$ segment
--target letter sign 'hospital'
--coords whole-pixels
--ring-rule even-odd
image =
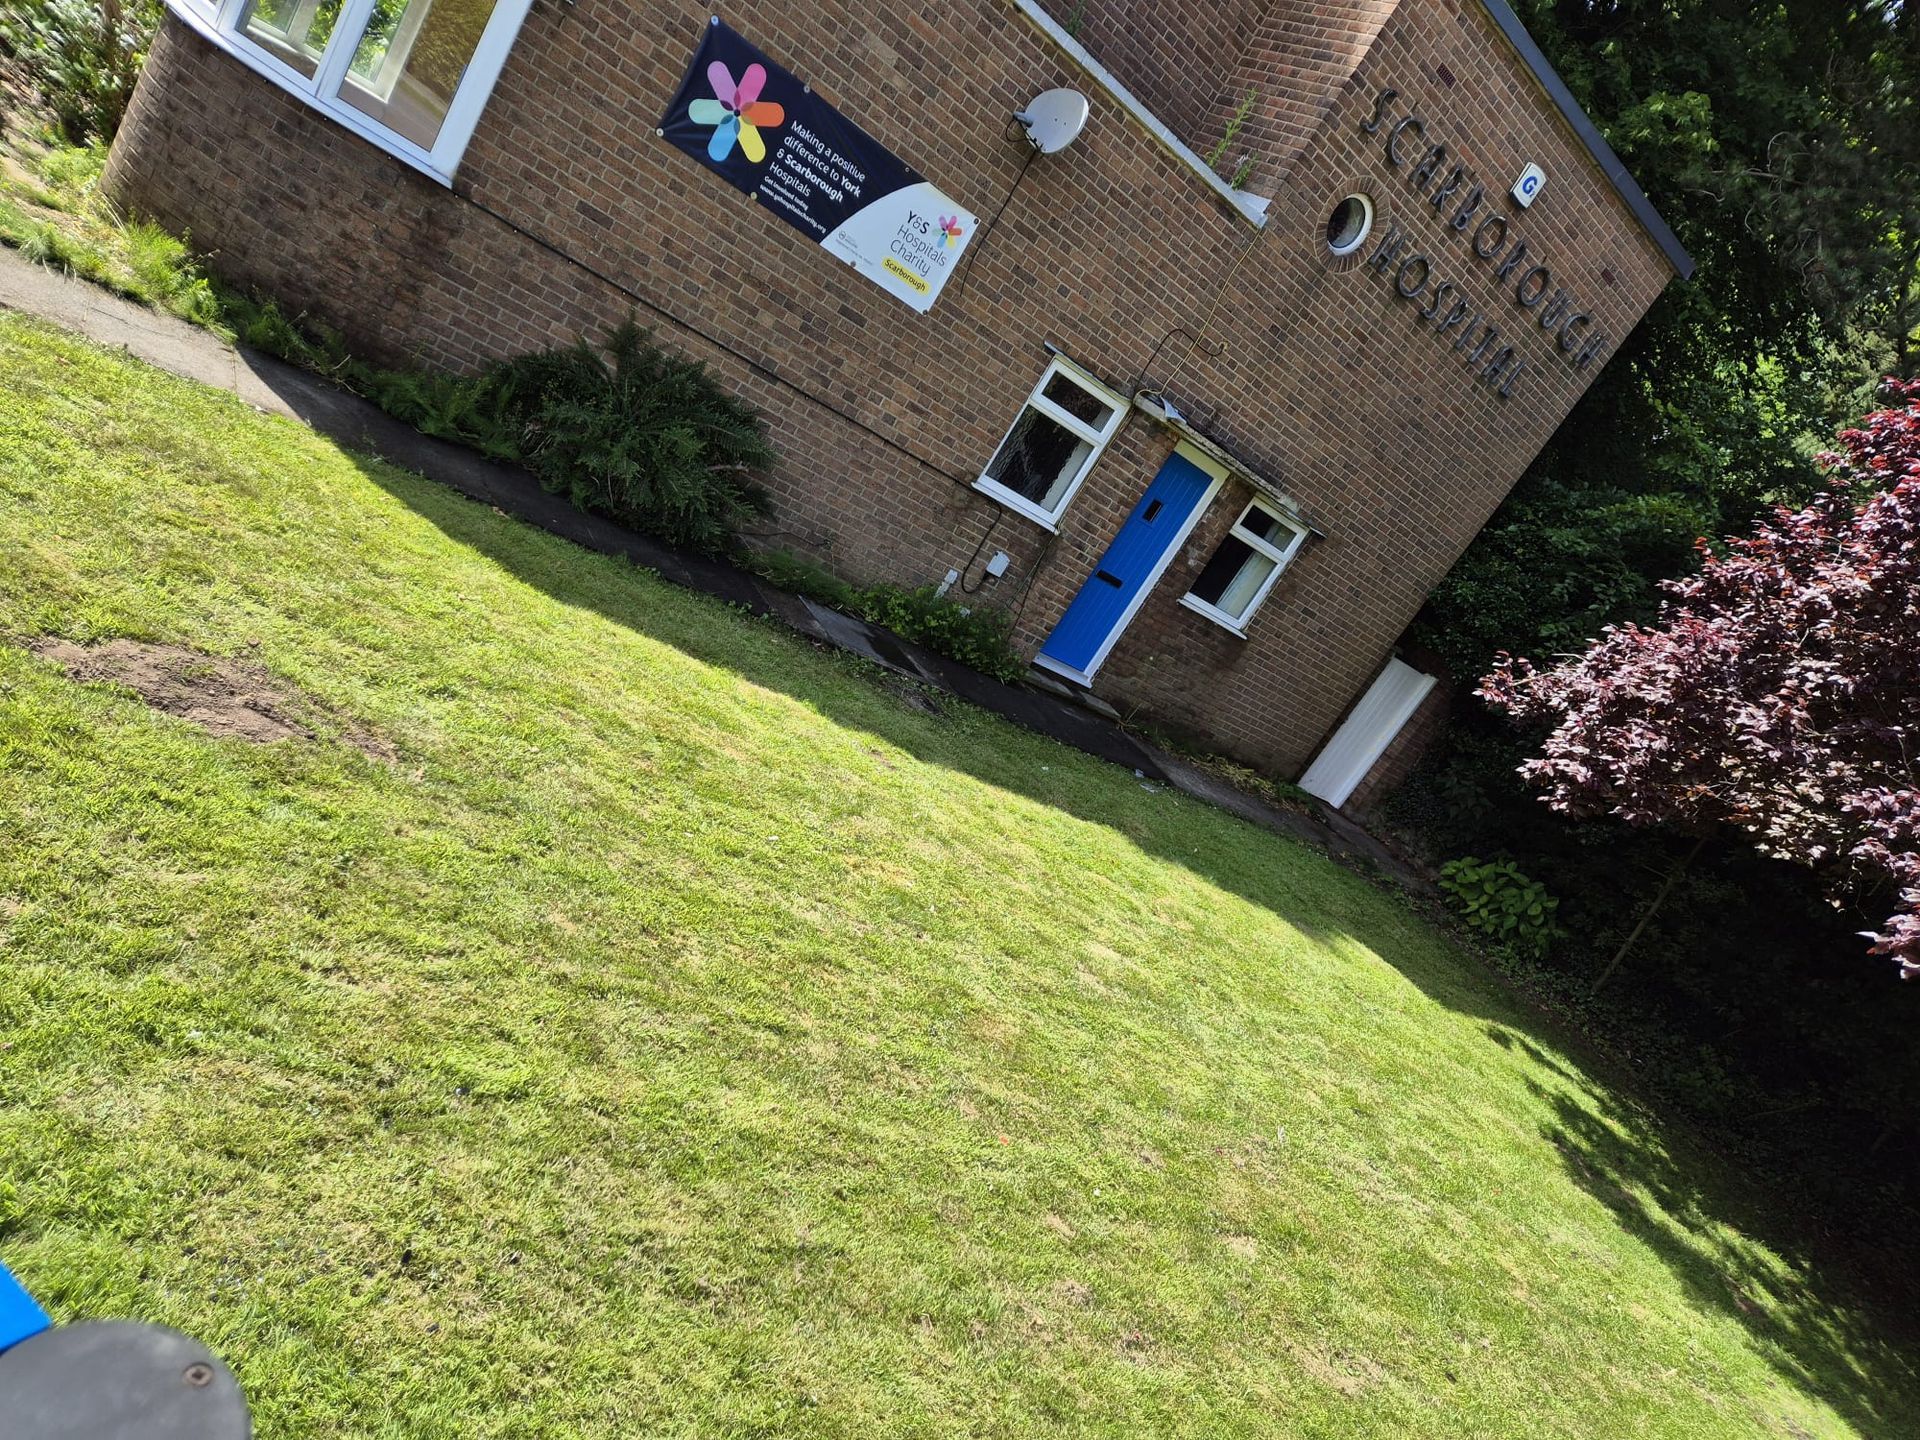
[[[929,311],[978,227],[978,220],[813,93],[810,87],[715,18],[708,25],[679,90],[660,123],[660,135],[917,311]]]
[[[1362,265],[1390,282],[1400,299],[1419,304],[1419,314],[1438,339],[1453,335],[1450,349],[1500,400],[1510,400],[1523,377],[1533,372],[1539,362],[1522,358],[1522,347],[1532,343],[1535,353],[1556,351],[1575,372],[1585,371],[1604,356],[1612,342],[1566,286],[1556,284],[1554,273],[1505,214],[1483,212],[1488,196],[1463,164],[1448,165],[1450,146],[1430,139],[1427,122],[1415,111],[1388,125],[1390,113],[1401,96],[1396,88],[1379,90],[1371,115],[1358,123],[1363,134],[1386,136],[1380,143],[1389,166],[1405,173],[1420,202],[1438,212],[1437,226],[1443,238],[1450,231],[1486,268],[1522,315],[1494,315],[1475,302],[1463,281],[1437,272],[1445,260],[1418,250],[1414,229],[1387,219],[1385,232]],[[1548,177],[1540,166],[1529,162],[1511,190],[1524,209],[1542,194]],[[1521,339],[1532,328],[1544,332],[1544,344]]]

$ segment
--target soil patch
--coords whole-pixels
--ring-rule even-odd
[[[929,687],[903,678],[888,676],[882,682],[883,687],[892,694],[907,708],[931,716],[940,716],[945,713],[944,708]]]
[[[127,688],[153,708],[195,723],[211,734],[264,744],[284,740],[313,740],[316,734],[299,716],[318,713],[316,702],[275,678],[258,663],[221,658],[185,647],[118,639],[87,645],[54,637],[41,637],[26,644],[32,653],[61,665],[72,681],[113,684]],[[391,747],[349,725],[342,738],[369,754],[390,759]]]

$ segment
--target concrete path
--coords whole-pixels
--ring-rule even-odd
[[[1277,833],[1286,834],[1425,895],[1433,892],[1426,879],[1364,829],[1334,811],[1309,814],[1269,804],[1126,732],[1111,720],[1049,692],[998,682],[870,624],[777,589],[731,565],[682,554],[549,494],[525,470],[492,462],[462,447],[428,437],[391,418],[365,399],[261,353],[227,344],[204,329],[33,263],[0,246],[0,307],[34,315],[173,373],[226,390],[262,411],[296,419],[347,448],[377,456],[597,552],[623,556],[669,580],[779,619],[816,641],[844,649],[922,684],[930,685],[1101,759],[1132,769],[1147,783],[1164,784]]]

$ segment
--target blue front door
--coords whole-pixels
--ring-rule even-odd
[[[1090,678],[1133,613],[1145,588],[1157,577],[1170,550],[1186,533],[1189,521],[1214,484],[1213,478],[1177,452],[1166,461],[1041,649],[1040,655],[1057,667]]]

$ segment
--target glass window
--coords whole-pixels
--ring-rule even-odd
[[[207,0],[203,32],[247,65],[370,142],[444,182],[451,178],[532,0]]]
[[[1063,513],[1075,490],[1124,419],[1125,405],[1121,398],[1057,360],[1050,365],[975,485],[1031,518],[1050,524]]]
[[[432,150],[457,90],[494,10],[495,0],[377,0],[339,90],[339,99],[425,150]]]
[[[1198,577],[1188,593],[1237,619],[1243,618],[1250,610],[1253,600],[1269,577],[1278,567],[1279,562],[1270,555],[1253,550],[1241,537],[1229,533]]]
[[[1057,372],[1043,386],[1041,392],[1043,398],[1064,410],[1070,415],[1086,424],[1097,427],[1104,423],[1113,407],[1108,402],[1062,372]]]
[[[274,57],[307,78],[313,78],[340,13],[342,0],[245,0],[238,23],[244,34]]]
[[[1373,225],[1374,211],[1370,196],[1354,194],[1346,197],[1337,205],[1329,217],[1326,228],[1326,238],[1329,249],[1334,256],[1343,257],[1357,251],[1370,234]]]
[[[1183,603],[1237,631],[1255,611],[1304,540],[1307,531],[1258,500],[1248,506],[1195,579]]]
[[[1019,496],[1054,514],[1062,508],[1063,492],[1081,472],[1093,450],[1093,443],[1071,432],[1035,408],[1025,409],[987,467],[986,476]]]

